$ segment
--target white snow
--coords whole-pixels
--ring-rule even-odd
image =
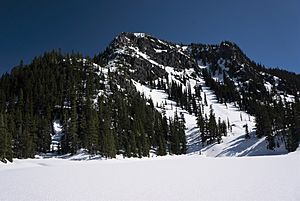
[[[0,163],[0,192],[0,201],[61,201],[70,200],[75,201],[114,200],[137,200],[141,201],[154,200],[158,201],[168,200],[172,201],[187,200],[226,201],[272,201],[276,200],[285,201],[295,201],[300,200],[300,151],[288,155],[256,157],[236,157],[214,158],[199,155],[171,156],[137,159],[121,159],[77,161],[62,159],[34,159],[20,160],[16,159],[14,163],[6,164]]]
[[[287,94],[289,95],[284,96],[284,100],[285,98],[287,102],[295,102],[295,96],[291,95]]]
[[[267,91],[270,92],[272,91],[273,85],[268,82],[265,82],[264,85]]]
[[[134,47],[128,47],[129,49],[135,51],[133,52],[136,57],[141,57],[146,60],[153,64],[154,65],[161,67],[163,67],[162,65],[157,63],[156,61],[152,60],[149,56],[144,53],[140,51],[139,50],[138,48]]]
[[[166,46],[170,46],[168,47],[173,48],[175,47],[169,45],[168,43],[164,42],[163,41],[158,39],[158,42]]]
[[[57,151],[62,137],[63,136],[62,129],[63,127],[59,121],[60,120],[57,120],[53,122],[53,127],[54,135],[51,136],[51,141],[50,150],[55,151]]]
[[[145,33],[134,33],[135,37],[141,38],[145,37]]]
[[[53,124],[53,128],[55,133],[60,133],[62,130],[62,126],[59,121],[54,121]]]
[[[167,50],[155,49],[154,47],[155,52],[158,53],[167,52]]]
[[[169,73],[169,79],[180,83],[180,81],[175,77],[181,77],[184,75],[189,78],[189,82],[192,94],[196,94],[194,88],[197,84],[202,86],[203,92],[201,92],[202,100],[204,100],[204,96],[206,95],[208,105],[204,107],[204,112],[209,116],[210,106],[211,104],[217,120],[219,117],[227,123],[228,119],[232,127],[232,132],[228,132],[228,136],[222,138],[222,143],[220,144],[215,143],[208,146],[200,144],[200,136],[199,129],[197,126],[197,119],[195,115],[189,113],[181,108],[176,106],[177,105],[174,101],[168,100],[168,95],[162,90],[151,89],[133,80],[132,81],[138,91],[145,95],[146,98],[150,98],[153,100],[154,106],[158,106],[158,111],[165,113],[167,117],[173,117],[176,110],[179,114],[183,113],[186,123],[186,133],[188,145],[188,153],[200,152],[207,156],[243,156],[273,154],[281,154],[287,152],[281,147],[273,151],[268,150],[265,138],[258,140],[253,133],[255,125],[255,118],[243,111],[241,111],[231,103],[227,103],[227,105],[218,103],[215,94],[210,88],[205,86],[205,82],[202,77],[192,78],[193,69],[187,69],[183,71],[174,70],[174,68],[168,66],[163,68]],[[248,140],[245,139],[245,129],[244,127],[247,123],[249,131],[251,134],[252,138]],[[185,89],[186,85],[182,88]],[[258,151],[252,151],[254,150],[260,150]]]
[[[182,50],[185,51],[188,49],[188,46],[182,46]]]

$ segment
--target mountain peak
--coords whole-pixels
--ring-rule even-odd
[[[137,33],[133,33],[136,37],[141,38],[145,37],[146,34],[141,32],[135,32]]]
[[[115,38],[122,38],[126,37],[129,38],[143,38],[149,36],[150,36],[150,35],[144,32],[122,32]]]

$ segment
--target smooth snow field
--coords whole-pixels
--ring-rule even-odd
[[[11,164],[0,163],[0,201],[91,201],[106,200],[110,201],[117,200],[123,201],[132,200],[165,200],[173,200],[230,201],[287,201],[300,200],[300,151],[286,155],[250,157],[228,157],[214,158],[197,155],[171,156],[139,159],[121,159],[76,161],[65,159],[38,159],[16,160]]]

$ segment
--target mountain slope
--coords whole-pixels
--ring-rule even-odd
[[[13,157],[22,158],[32,157],[38,153],[52,152],[54,154],[76,153],[77,150],[84,149],[91,154],[97,154],[103,157],[114,157],[118,154],[129,157],[142,157],[150,154],[163,155],[168,154],[201,153],[210,156],[235,156],[277,154],[295,150],[299,146],[300,130],[299,75],[276,69],[267,69],[249,59],[238,46],[226,40],[218,45],[206,45],[200,44],[180,45],[158,39],[145,33],[122,33],[112,41],[104,52],[93,58],[83,58],[80,53],[64,54],[56,50],[36,58],[28,65],[21,64],[9,74],[3,75],[0,81],[0,121],[2,129],[0,159],[4,161]]]
[[[105,52],[100,55],[110,59],[106,61],[99,57],[95,59],[103,65],[107,62],[116,67],[119,64],[114,61],[127,65],[128,73],[138,90],[154,100],[157,109],[169,116],[176,111],[184,114],[186,121],[188,141],[190,142],[189,151],[193,151],[201,149],[202,145],[200,137],[197,122],[198,117],[195,109],[187,108],[193,106],[178,104],[178,99],[170,96],[170,91],[172,87],[170,83],[174,82],[179,84],[183,93],[190,90],[190,95],[195,96],[200,90],[200,96],[198,97],[196,107],[203,107],[205,114],[209,114],[210,104],[214,111],[217,119],[228,121],[234,125],[232,130],[228,134],[236,136],[233,138],[223,139],[224,142],[230,139],[231,142],[236,142],[236,138],[239,145],[235,150],[235,153],[228,153],[224,150],[228,150],[227,144],[222,148],[223,152],[213,153],[209,154],[214,155],[253,155],[281,153],[286,153],[284,146],[285,142],[278,136],[273,136],[273,140],[276,141],[276,146],[270,148],[278,151],[271,151],[267,149],[268,143],[264,139],[255,139],[255,123],[253,115],[257,112],[255,108],[265,104],[274,104],[270,101],[281,99],[287,104],[294,101],[299,91],[299,87],[295,85],[284,84],[289,82],[285,79],[269,74],[268,70],[250,60],[235,44],[226,41],[214,46],[208,45],[178,45],[157,39],[147,34],[129,33],[123,33],[116,38]],[[243,138],[246,124],[251,135],[254,139],[243,142]],[[207,96],[207,103],[203,104],[204,96]],[[256,146],[260,146],[260,151],[254,151]],[[210,149],[217,150],[214,146]],[[248,113],[242,112],[245,109]]]

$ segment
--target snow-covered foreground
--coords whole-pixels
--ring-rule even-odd
[[[139,159],[124,159],[77,161],[62,159],[39,159],[17,160],[12,164],[0,164],[0,201],[63,201],[122,200],[209,200],[214,201],[218,200],[227,201],[239,200],[286,201],[300,200],[300,151],[286,155],[255,157],[230,157],[214,158],[195,155],[173,156]]]

